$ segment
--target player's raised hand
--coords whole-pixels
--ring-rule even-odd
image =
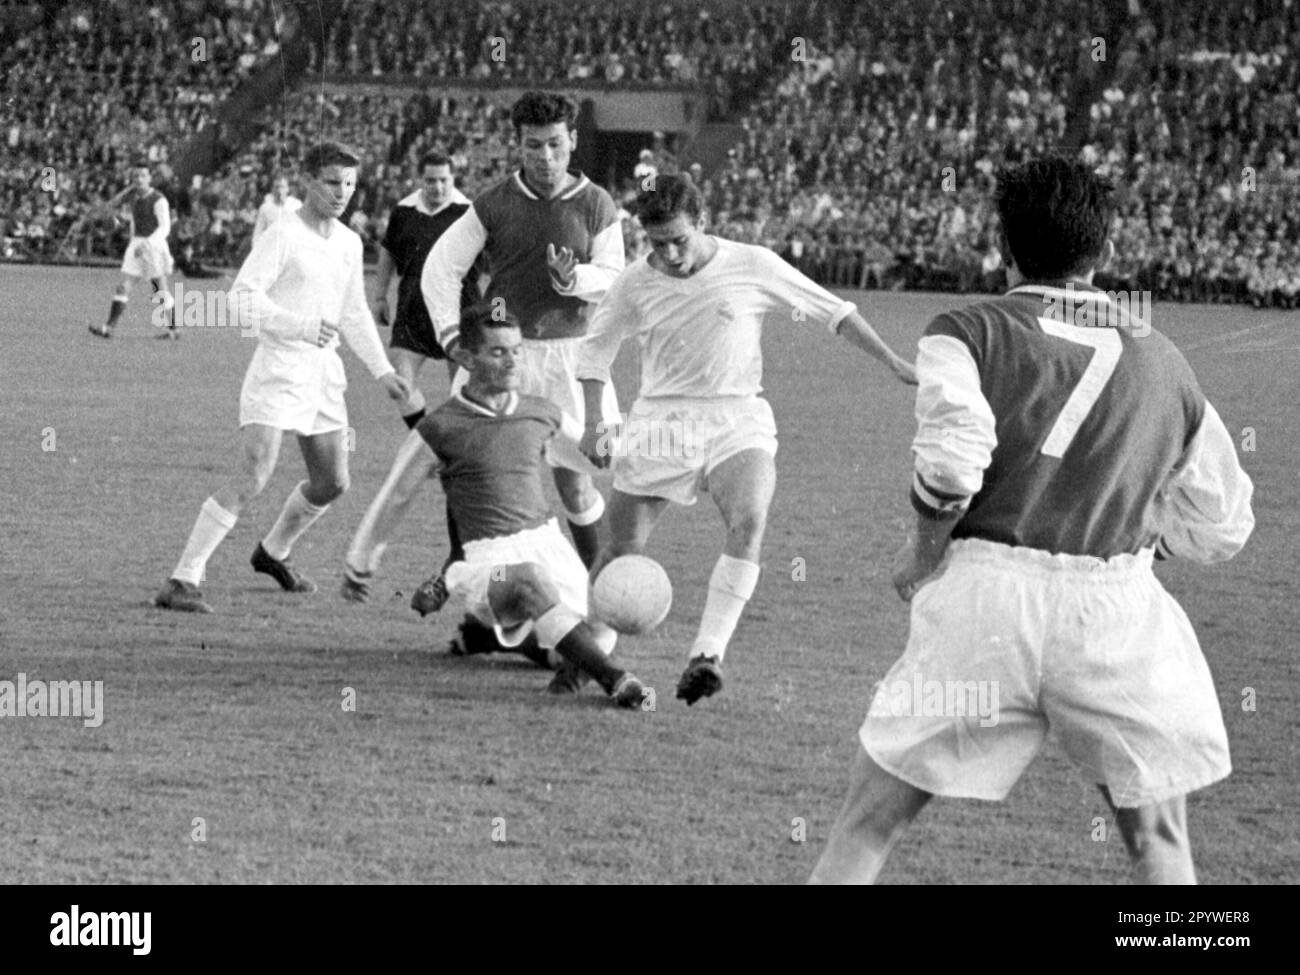
[[[322,320],[319,326],[318,332],[315,344],[322,348],[328,345],[339,333],[339,324]]]
[[[584,429],[583,435],[579,443],[579,451],[597,468],[607,468],[611,461],[609,446],[609,436],[597,426],[589,426]]]
[[[568,247],[562,247],[557,251],[554,244],[548,244],[547,251],[547,263],[551,273],[563,287],[567,287],[572,284],[575,274],[575,270],[578,262],[572,249]]]
[[[379,378],[379,382],[391,399],[399,402],[405,400],[411,393],[411,384],[406,379],[395,372],[391,372]]]

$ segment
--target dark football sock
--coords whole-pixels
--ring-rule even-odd
[[[611,662],[596,641],[587,622],[580,622],[556,645],[556,650],[567,660],[580,667],[595,679],[607,693],[611,693],[618,680],[623,677],[626,672]]]
[[[569,520],[568,527],[576,550],[585,566],[590,569],[593,565],[600,551],[599,530],[600,521],[587,525],[578,525]]]
[[[106,323],[106,327],[111,327],[115,325],[123,313],[128,300],[124,297],[115,296],[112,300],[109,316]]]
[[[464,552],[456,523],[449,504],[446,508],[446,519],[450,548],[450,552],[447,561],[444,565],[443,572],[451,563],[464,560]]]
[[[551,668],[549,653],[539,645],[535,634],[530,633],[523,643],[512,649],[539,666],[547,669]]]

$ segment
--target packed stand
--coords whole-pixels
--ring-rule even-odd
[[[126,184],[130,163],[143,157],[164,174],[172,153],[211,119],[214,108],[264,60],[278,52],[277,23],[272,0],[179,0],[169,3],[137,3],[130,0],[69,3],[46,19],[0,28],[0,95],[6,108],[3,124],[4,151],[0,157],[0,244],[6,257],[49,258],[75,227],[81,232],[67,245],[81,254],[117,249],[112,223],[79,221],[88,202],[109,198]]]

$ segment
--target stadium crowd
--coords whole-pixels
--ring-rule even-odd
[[[1300,72],[1288,40],[1300,34],[1300,4],[1250,0],[1237,9],[1142,1],[1142,15],[1121,31],[1099,11],[1065,10],[1045,0],[978,0],[961,6],[923,0],[900,7],[830,2],[739,4],[711,14],[685,2],[530,4],[402,1],[389,4],[353,3],[315,50],[313,67],[332,81],[304,87],[277,106],[256,138],[195,191],[178,222],[174,245],[216,265],[238,262],[269,180],[323,132],[363,150],[366,169],[350,222],[369,239],[381,237],[387,211],[412,188],[419,156],[434,146],[452,154],[463,190],[472,195],[510,170],[513,156],[505,105],[493,95],[494,84],[704,84],[722,112],[739,92],[743,138],[701,179],[716,233],[769,246],[823,283],[852,287],[993,290],[1002,285],[1002,264],[986,199],[997,167],[1062,142],[1082,77],[1097,75],[1097,38],[1111,38],[1105,84],[1074,131],[1086,159],[1116,178],[1125,192],[1116,231],[1117,260],[1100,281],[1169,298],[1296,307],[1300,294]],[[103,199],[121,186],[128,159],[144,155],[167,177],[168,152],[210,119],[211,108],[276,48],[277,26],[264,0],[185,0],[181,4],[142,6],[112,2],[67,4],[54,24],[3,39],[4,98],[18,109],[6,123],[0,235],[7,250],[47,256],[88,200]],[[110,223],[90,221],[72,244],[80,253],[111,253],[121,246]],[[478,97],[451,99],[428,82],[451,77],[482,83]],[[222,38],[201,62],[175,47],[177,36]],[[667,172],[676,168],[669,144],[655,143],[637,165]],[[630,215],[625,222],[630,255],[643,247]],[[630,172],[614,194],[626,200],[636,183]],[[21,94],[39,85],[50,97],[35,101]],[[45,174],[56,189],[32,192]]]

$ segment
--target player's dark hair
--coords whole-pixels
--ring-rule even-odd
[[[459,345],[470,352],[477,352],[482,346],[486,338],[485,329],[508,327],[520,328],[519,320],[507,310],[503,300],[497,299],[492,301],[480,302],[461,312],[459,330]]]
[[[1005,167],[999,173],[994,199],[1011,256],[1020,272],[1030,281],[1056,280],[1083,273],[1098,264],[1115,210],[1113,182],[1091,171],[1085,164],[1060,156],[1051,156]]]
[[[446,166],[452,169],[455,168],[450,157],[444,152],[437,150],[427,152],[421,159],[420,164],[421,171],[427,167],[432,166],[438,167],[442,166]]]
[[[635,203],[635,213],[643,226],[668,223],[679,215],[685,215],[693,224],[703,211],[703,198],[699,189],[688,175],[684,174],[655,175],[647,185],[638,192]]]
[[[343,144],[335,142],[323,142],[311,148],[304,157],[302,164],[304,170],[308,175],[316,176],[326,167],[333,166],[356,167],[360,162],[359,154]]]
[[[547,126],[562,122],[570,132],[576,128],[578,109],[573,100],[561,94],[538,91],[527,91],[514,104],[511,110],[511,122],[515,129],[517,137],[521,135],[522,126]]]

